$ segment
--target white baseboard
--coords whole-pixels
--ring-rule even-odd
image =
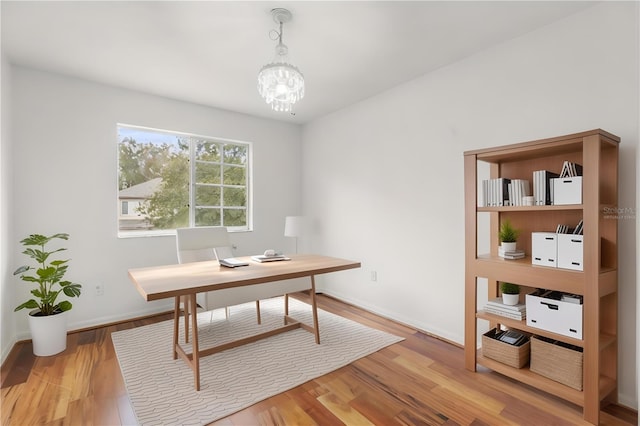
[[[14,335],[14,337],[6,346],[2,348],[2,351],[0,355],[1,359],[0,364],[3,364],[11,351],[16,343],[17,343],[17,340]]]
[[[639,407],[638,406],[638,401],[634,397],[619,393],[618,396],[618,404],[622,406],[624,406],[637,411]]]
[[[101,326],[107,324],[124,321],[174,310],[173,309],[173,304],[168,304],[165,306],[156,306],[152,308],[137,311],[114,315],[100,317],[89,320],[69,323],[68,328],[68,333],[78,330],[88,328]],[[17,333],[16,338],[11,346],[10,350],[17,341],[32,339],[29,331]]]
[[[378,306],[369,304],[358,299],[354,299],[339,292],[329,291],[325,289],[320,289],[323,293],[340,300],[373,313],[390,320],[415,328],[415,329],[456,344],[463,346],[464,337],[460,335],[456,335],[428,324],[423,323],[412,318],[405,317],[394,312],[388,311]]]

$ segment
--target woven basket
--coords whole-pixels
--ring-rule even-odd
[[[583,353],[575,349],[562,346],[558,342],[538,336],[532,336],[530,340],[531,342],[531,361],[530,370],[536,373],[580,391],[583,389]]]
[[[494,339],[497,331],[495,328],[482,335],[482,355],[485,357],[490,358],[515,368],[522,368],[529,362],[530,352],[530,342],[528,341],[520,346],[516,346]]]

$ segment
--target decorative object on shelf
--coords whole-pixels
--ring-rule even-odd
[[[584,361],[582,348],[541,336],[532,336],[531,340],[530,369],[531,371],[575,389],[579,391],[583,390],[583,365]]]
[[[511,224],[510,219],[504,219],[500,225],[499,234],[499,238],[504,252],[516,252],[516,247],[517,239],[519,235],[519,230],[516,230]]]
[[[530,343],[528,338],[523,339],[516,344],[507,343],[499,338],[507,332],[495,329],[495,328],[482,335],[482,356],[490,358],[515,368],[522,368],[529,363],[530,357]]]
[[[490,314],[497,315],[521,321],[526,319],[526,303],[518,303],[511,305],[505,304],[502,297],[489,300],[484,307],[484,311]]]
[[[531,235],[532,246],[531,255],[532,264],[535,265],[557,268],[557,244],[558,234],[550,232],[532,232]]]
[[[304,97],[305,91],[305,86],[304,77],[297,67],[289,63],[288,52],[288,47],[282,43],[283,33],[283,24],[288,22],[292,19],[292,15],[289,10],[281,8],[276,8],[271,10],[274,21],[279,24],[279,31],[272,30],[270,35],[273,40],[279,40],[275,50],[275,56],[272,62],[262,67],[258,75],[258,90],[260,94],[271,107],[275,111],[280,111],[291,112],[293,105]]]
[[[525,302],[528,313],[526,320],[527,326],[533,327],[561,335],[577,339],[583,339],[583,305],[579,303],[582,299],[582,295],[568,295],[562,292],[543,289],[539,289],[534,292],[525,296]]]
[[[510,306],[517,305],[519,301],[520,286],[516,284],[505,282],[500,283],[500,288],[502,295],[503,303]]]
[[[53,254],[67,249],[59,248],[47,251],[46,246],[51,240],[56,239],[68,240],[69,235],[65,233],[59,233],[48,237],[40,234],[31,234],[20,242],[26,248],[22,253],[35,260],[38,266],[21,266],[15,271],[14,276],[20,274],[20,278],[27,283],[33,283],[38,286],[30,292],[38,299],[30,299],[16,307],[14,311],[18,311],[25,308],[33,309],[29,314],[29,322],[32,338],[34,354],[38,356],[47,356],[56,354],[66,349],[67,325],[67,312],[72,308],[72,304],[67,300],[56,302],[61,292],[70,297],[79,297],[81,293],[81,285],[63,279],[68,267],[69,260],[52,260],[48,258]],[[30,275],[25,274],[31,270],[35,270],[35,275]],[[30,246],[37,246],[40,248],[34,248]]]
[[[525,254],[524,250],[505,251],[502,245],[501,247],[498,247],[498,255],[503,258],[512,260],[524,258]]]
[[[582,176],[576,176],[578,177],[552,179],[553,203],[555,205],[566,205],[575,204],[577,205],[582,204],[582,192],[583,180]]]

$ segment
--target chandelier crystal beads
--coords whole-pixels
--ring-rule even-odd
[[[271,11],[275,22],[279,24],[279,32],[273,31],[277,36],[278,43],[275,49],[275,56],[272,62],[262,67],[258,75],[258,90],[260,94],[271,107],[275,111],[280,111],[291,112],[294,104],[304,97],[304,77],[297,67],[289,63],[288,54],[288,47],[282,43],[283,29],[283,23],[290,22],[292,15],[287,9],[278,8]]]

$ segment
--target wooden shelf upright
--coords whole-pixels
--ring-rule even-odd
[[[593,424],[598,424],[601,404],[604,400],[613,401],[617,400],[617,312],[618,308],[617,293],[617,221],[615,215],[618,198],[618,149],[620,138],[600,129],[570,135],[464,152],[465,219],[465,367],[474,372],[478,364],[583,407],[583,419]],[[491,326],[503,326],[547,337],[581,347],[583,351],[583,390],[579,391],[530,371],[527,367],[517,369],[483,357],[478,347],[478,320],[488,321]],[[499,297],[498,284],[503,281],[516,283],[529,290],[541,288],[583,295],[583,337],[578,339],[527,326],[525,321],[511,320],[477,310],[478,277],[488,280],[487,298]],[[480,207],[478,192],[479,184],[478,163],[488,163],[489,178],[526,179],[533,184],[533,171],[548,170],[559,173],[565,160],[583,165],[582,204],[568,205]],[[576,224],[583,219],[583,271],[578,271],[531,265],[531,232],[554,232],[558,224]],[[525,250],[526,258],[514,261],[498,258],[498,231],[500,223],[508,218],[515,227],[521,231],[517,248]],[[489,215],[489,230],[490,252],[478,254],[478,218],[480,214]]]

